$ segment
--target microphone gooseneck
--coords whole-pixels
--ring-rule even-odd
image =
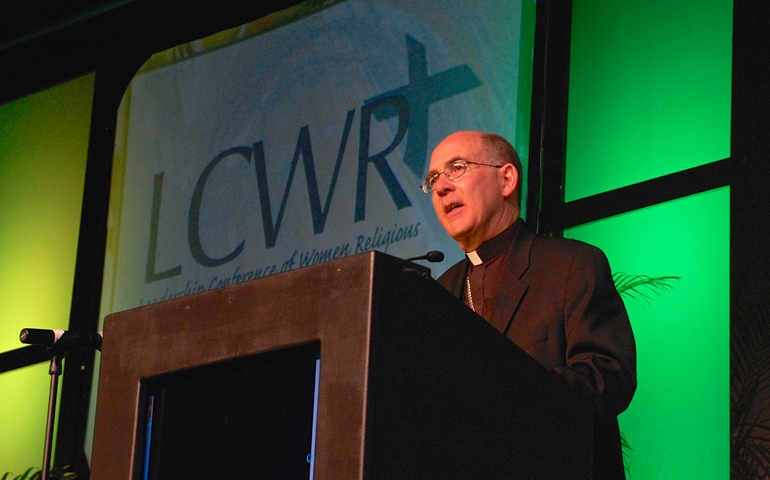
[[[435,263],[440,262],[444,260],[444,253],[437,250],[428,252],[427,254],[421,256],[413,257],[406,259],[407,261],[426,260],[431,263]]]

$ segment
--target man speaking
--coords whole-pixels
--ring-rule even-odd
[[[422,185],[424,191],[431,194],[437,216],[444,228],[466,253],[466,258],[452,267],[438,281],[544,366],[557,372],[589,401],[594,414],[594,447],[593,470],[595,479],[625,479],[617,417],[629,404],[636,387],[636,366],[635,343],[625,308],[614,286],[606,257],[598,248],[579,242],[560,238],[542,238],[529,231],[520,216],[522,182],[520,161],[511,144],[497,134],[463,131],[448,136],[433,151],[428,174]]]

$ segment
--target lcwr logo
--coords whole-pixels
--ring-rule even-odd
[[[398,147],[409,131],[403,162],[418,177],[422,177],[427,155],[428,107],[432,104],[480,86],[481,82],[467,65],[462,65],[428,76],[424,45],[412,37],[406,35],[409,84],[364,101],[361,107],[357,177],[354,217],[354,223],[366,220],[366,194],[369,166],[373,165],[398,210],[411,206],[411,202],[388,164],[386,157]],[[238,146],[223,151],[209,162],[199,177],[191,199],[188,218],[188,245],[195,262],[206,267],[217,267],[232,261],[241,254],[245,246],[245,239],[229,254],[216,258],[207,254],[201,242],[200,217],[203,196],[207,182],[215,168],[223,161],[243,161],[254,164],[266,249],[275,246],[300,155],[302,157],[314,234],[323,233],[332,201],[341,164],[347,145],[355,113],[354,109],[347,112],[342,135],[327,195],[322,206],[316,174],[309,125],[300,129],[286,184],[275,221],[269,193],[264,145],[262,140],[250,146]],[[145,281],[147,283],[181,275],[182,265],[160,272],[155,272],[163,183],[163,172],[154,176],[152,208]],[[380,152],[373,155],[369,154],[371,118],[382,121],[396,116],[399,126],[390,145]]]

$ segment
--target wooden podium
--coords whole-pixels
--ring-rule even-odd
[[[174,372],[190,372],[208,365],[228,365],[227,361],[271,355],[300,346],[315,345],[320,355],[314,478],[326,480],[430,478],[507,479],[589,479],[591,475],[591,418],[586,404],[554,373],[547,370],[430,278],[423,268],[375,251],[107,316],[105,320],[91,475],[96,480],[143,479],[146,431],[147,385]],[[264,478],[257,463],[248,474],[228,474],[226,478]],[[170,450],[187,448],[184,441]],[[223,436],[212,435],[211,446]],[[200,459],[208,451],[193,451]]]

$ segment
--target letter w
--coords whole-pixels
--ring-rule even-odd
[[[335,165],[325,203],[322,209],[308,126],[304,126],[300,130],[286,185],[275,223],[273,222],[272,209],[267,178],[267,173],[263,142],[259,142],[253,145],[258,189],[265,238],[266,248],[271,248],[275,246],[277,238],[294,175],[300,154],[302,155],[311,211],[314,234],[323,233],[344,153],[351,127],[355,109],[348,111]]]

